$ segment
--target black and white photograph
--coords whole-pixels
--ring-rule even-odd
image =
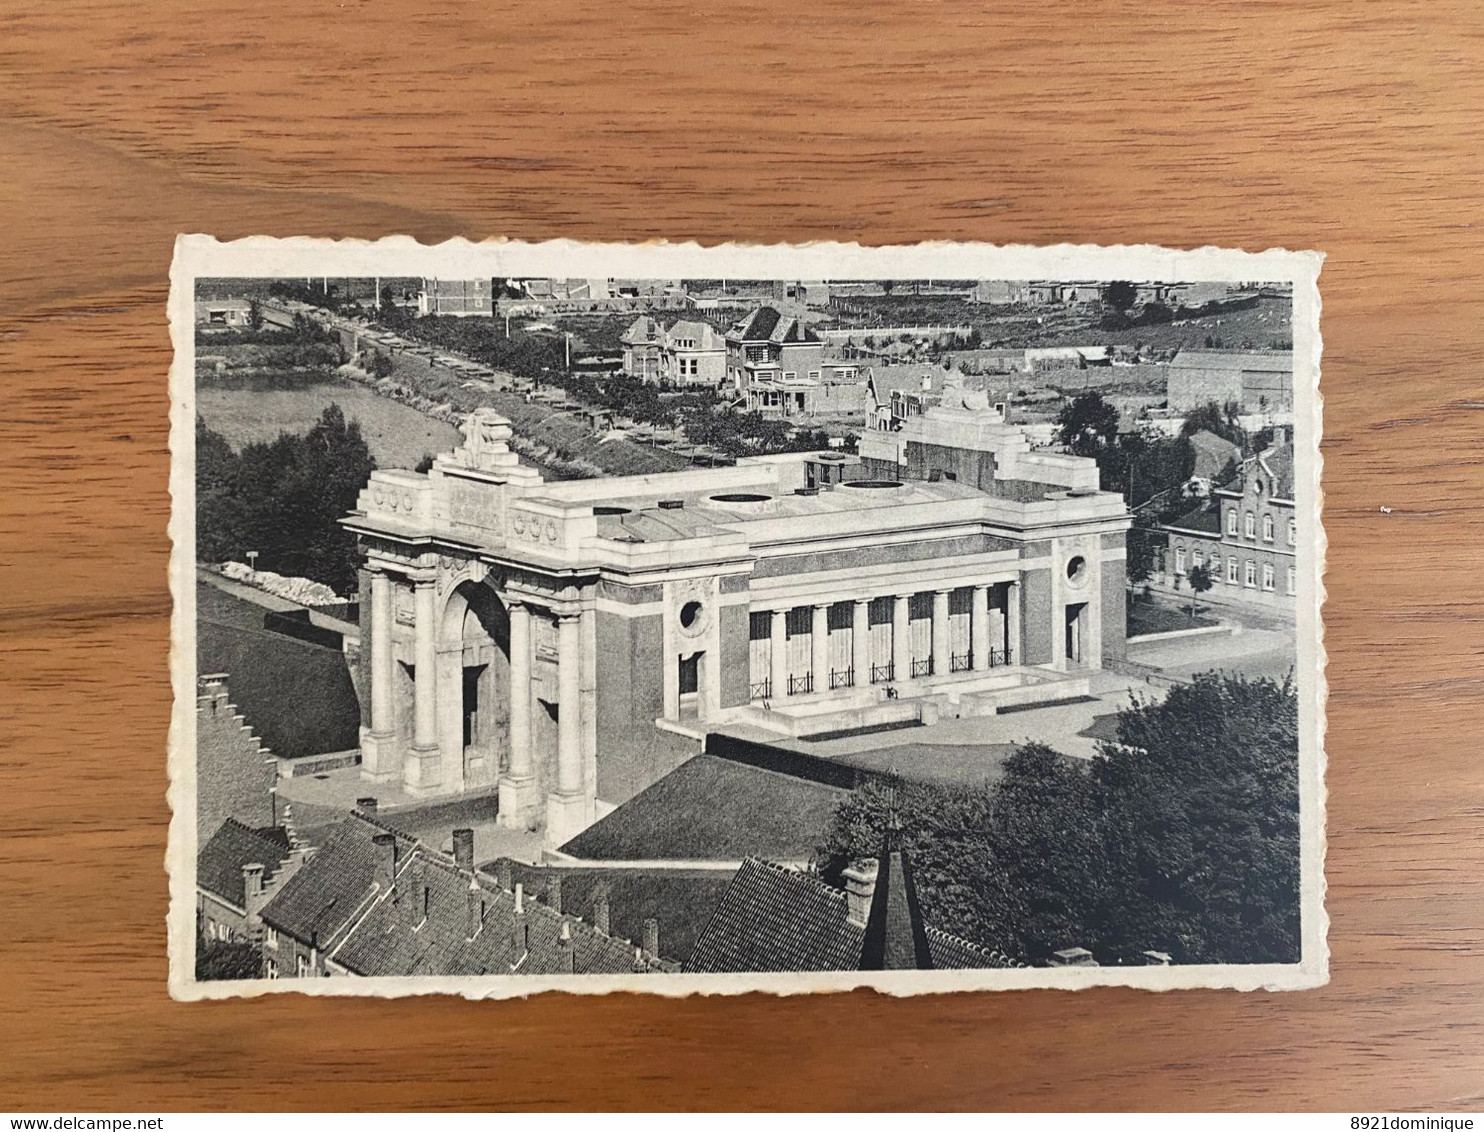
[[[1119,248],[418,244],[181,237],[172,279],[173,640],[171,992],[184,999],[265,993],[522,995],[548,989],[684,994],[878,989],[894,993],[1098,985],[1301,989],[1325,983],[1322,588],[1318,255]]]

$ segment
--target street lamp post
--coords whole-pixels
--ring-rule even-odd
[[[245,556],[248,560],[250,570],[255,574],[256,572],[256,561],[259,556],[259,552],[255,550],[251,550],[246,552]]]

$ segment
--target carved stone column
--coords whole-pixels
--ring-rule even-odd
[[[864,687],[870,684],[869,610],[870,604],[869,599],[857,599],[853,602],[852,619],[852,665],[854,672],[853,682],[855,687]]]
[[[910,635],[910,594],[900,594],[893,598],[892,662],[893,666],[893,679],[898,682],[912,679],[912,659]]]
[[[772,610],[770,616],[770,669],[771,697],[782,698],[788,694],[787,630],[787,612],[783,610]]]
[[[498,822],[506,828],[526,828],[537,800],[531,725],[531,616],[528,606],[518,602],[509,604],[510,635],[509,646],[510,715],[508,728],[509,748],[507,769],[499,783]]]
[[[830,680],[828,650],[828,624],[829,604],[814,605],[812,611],[811,638],[811,659],[812,691],[823,692],[830,690]]]
[[[575,614],[561,614],[558,620],[558,747],[556,790],[547,796],[547,836],[551,846],[560,846],[585,827],[585,811],[583,761],[581,738],[580,666],[581,660],[579,616]]]
[[[371,573],[371,616],[369,648],[371,672],[371,726],[362,743],[362,772],[367,777],[379,780],[394,780],[401,777],[402,769],[397,761],[396,722],[393,684],[394,662],[394,622],[392,604],[392,581],[384,571],[376,570]]]
[[[436,583],[434,578],[415,579],[414,741],[404,764],[404,781],[408,789],[416,793],[425,793],[437,788],[440,782],[440,756],[438,740],[437,712]]]
[[[986,585],[973,586],[970,625],[970,648],[972,656],[972,670],[978,672],[985,671],[991,666],[991,650],[994,646],[990,638],[990,623],[988,601],[989,589]]]
[[[934,592],[932,609],[931,644],[932,674],[939,676],[948,675],[951,670],[951,655],[949,625],[950,591],[945,589],[939,589]]]

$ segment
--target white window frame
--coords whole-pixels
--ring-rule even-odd
[[[1256,522],[1254,513],[1247,510],[1244,514],[1244,538],[1253,539],[1256,537]]]
[[[1227,561],[1227,582],[1233,585],[1240,585],[1240,576],[1239,578],[1240,565],[1239,561],[1234,557],[1229,557]]]
[[[1244,574],[1244,586],[1248,588],[1256,588],[1257,584],[1257,575],[1256,564],[1253,560],[1249,559],[1245,561]]]
[[[1270,543],[1274,541],[1275,533],[1275,525],[1273,516],[1270,514],[1264,514],[1262,522],[1262,535],[1263,541]]]
[[[1227,534],[1232,537],[1238,537],[1239,521],[1238,508],[1232,508],[1228,510],[1227,527]]]
[[[310,972],[310,967],[309,958],[305,955],[301,953],[296,956],[296,973],[297,977],[304,978],[309,976]]]
[[[1186,548],[1182,546],[1177,546],[1175,553],[1175,574],[1184,576],[1186,572]]]
[[[1291,565],[1287,567],[1286,582],[1287,586],[1286,593],[1291,596],[1296,594],[1296,567]]]
[[[1295,546],[1297,542],[1297,525],[1296,518],[1289,518],[1287,528],[1287,541],[1289,546]]]
[[[1276,577],[1274,566],[1270,563],[1264,563],[1262,570],[1262,588],[1264,592],[1275,592]]]
[[[275,980],[279,978],[279,969],[277,961],[273,959],[268,959],[266,966],[266,977],[271,980]]]
[[[270,927],[266,927],[265,932],[265,946],[275,950],[279,948],[279,935],[277,929]]]

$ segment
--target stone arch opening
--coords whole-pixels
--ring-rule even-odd
[[[508,609],[491,585],[470,580],[457,585],[447,596],[439,626],[438,647],[440,669],[438,683],[440,746],[443,764],[461,778],[463,789],[494,784],[508,759],[510,694],[510,619]]]

